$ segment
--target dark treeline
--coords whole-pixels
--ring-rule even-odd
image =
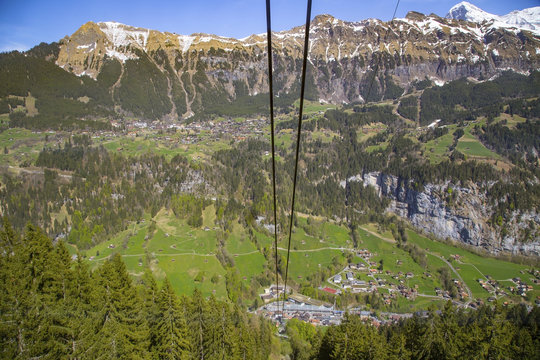
[[[425,90],[421,97],[420,124],[426,125],[437,119],[442,119],[447,123],[452,123],[464,120],[471,120],[479,116],[492,117],[503,109],[501,105],[503,99],[512,98],[538,96],[538,90],[540,86],[540,72],[536,71],[526,76],[509,71],[504,73],[495,80],[474,84],[463,79],[450,82],[441,87],[432,87]]]
[[[129,158],[113,153],[108,152],[105,148],[88,146],[82,139],[73,142],[69,141],[62,148],[45,148],[39,155],[35,165],[45,168],[42,176],[27,172],[15,177],[5,172],[2,180],[3,186],[0,190],[0,206],[4,215],[9,217],[17,230],[21,231],[29,221],[38,225],[54,236],[63,234],[68,240],[84,249],[102,241],[126,227],[132,221],[140,220],[145,211],[155,215],[160,208],[169,206],[173,194],[180,192],[183,183],[185,183],[189,172],[193,170],[184,157],[177,156],[168,161],[164,157],[150,154],[134,158]],[[68,214],[60,221],[51,215],[62,212]],[[58,170],[69,171],[69,175],[58,174]]]
[[[235,306],[218,301],[213,296],[206,300],[197,289],[192,296],[177,297],[167,279],[159,286],[148,270],[140,280],[132,280],[120,256],[115,254],[91,273],[83,260],[72,261],[64,245],[59,241],[55,246],[46,235],[35,227],[28,225],[23,236],[18,236],[4,218],[0,239],[0,357],[7,359],[58,359],[62,358],[87,359],[268,359],[271,350],[272,326],[260,318],[247,314]]]
[[[95,130],[100,129],[110,129],[110,124],[95,120],[100,117],[114,116],[111,99],[108,89],[104,83],[92,79],[86,76],[78,77],[55,65],[53,61],[44,60],[43,56],[58,56],[58,44],[42,44],[23,54],[16,51],[8,53],[0,54],[0,97],[5,99],[10,95],[25,97],[30,95],[36,98],[36,107],[39,113],[34,116],[27,116],[25,112],[10,113],[10,127],[23,127],[33,129],[69,129],[78,128]],[[88,101],[78,100],[86,97]]]
[[[428,311],[397,323],[376,327],[361,321],[358,316],[348,315],[341,325],[329,327],[325,332],[308,324],[293,319],[287,323],[287,334],[289,338],[291,359],[298,360],[379,359],[536,359],[540,356],[540,308],[536,307],[529,312],[524,305],[505,307],[499,305],[482,307],[474,311],[457,310],[449,301],[441,311]]]
[[[418,99],[414,96],[408,96],[400,99],[399,105],[397,110],[399,114],[408,119],[414,120],[414,121],[418,120]]]
[[[426,316],[416,316],[398,323],[377,328],[361,322],[357,316],[349,316],[341,325],[329,328],[320,341],[320,347],[316,348],[312,357],[302,357],[304,359],[452,359],[537,359],[540,355],[540,309],[536,307],[530,312],[522,305],[505,308],[498,305],[494,307],[485,306],[476,311],[457,310],[449,301],[441,312],[428,312]]]
[[[535,163],[538,157],[536,152],[540,147],[540,121],[525,121],[527,122],[517,124],[515,129],[511,129],[499,123],[482,127],[481,131],[477,131],[480,140],[490,148],[499,153],[509,158],[515,163],[523,160],[529,163]]]

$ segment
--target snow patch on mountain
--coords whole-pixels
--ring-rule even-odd
[[[119,60],[123,63],[127,60],[135,60],[139,58],[135,55],[131,53],[122,53],[116,50],[112,49],[107,49],[106,52],[107,56],[118,59]]]
[[[530,8],[522,10],[515,10],[508,14],[501,16],[489,13],[468,2],[463,1],[451,8],[445,18],[451,19],[462,20],[481,24],[484,23],[489,23],[492,28],[516,28],[522,30],[527,30],[531,31],[536,35],[540,36],[540,6]]]
[[[145,50],[149,35],[150,31],[151,30],[132,27],[127,25],[116,22],[100,22],[98,24],[100,28],[107,37],[110,42],[112,42],[115,47],[122,46],[127,46],[134,43],[138,44],[138,46]]]
[[[180,47],[182,47],[183,54],[184,53],[186,53],[193,42],[195,38],[194,36],[183,35],[179,35],[178,38]]]

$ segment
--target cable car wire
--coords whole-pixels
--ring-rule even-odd
[[[305,86],[307,62],[307,58],[309,46],[309,34],[311,14],[311,10],[312,0],[307,0],[307,9],[305,31],[303,62],[301,84],[301,90],[299,110],[298,125],[296,148],[296,155],[294,172],[293,183],[293,187],[290,216],[287,253],[284,283],[284,290],[285,294],[283,302],[283,307],[287,291],[287,286],[290,252],[292,229],[294,213],[295,197],[297,181],[297,175],[301,134],[301,129],[303,113],[303,107],[305,91]]]
[[[277,294],[279,295],[278,259],[278,243],[277,222],[276,189],[275,151],[274,116],[273,80],[272,48],[272,46],[270,0],[266,0],[267,39],[267,41],[269,83],[270,101],[269,103],[270,109],[271,145],[272,151],[272,177],[273,199],[274,230],[275,265],[275,274]],[[279,297],[278,299],[278,311],[279,309]]]

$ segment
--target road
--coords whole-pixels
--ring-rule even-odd
[[[462,278],[455,268],[454,268],[450,262],[449,262],[443,257],[431,252],[427,251],[425,252],[429,254],[440,259],[452,270],[463,285],[468,295],[468,299],[472,300],[473,298],[472,293],[470,289],[466,283]]]
[[[470,289],[466,283],[462,278],[455,268],[453,267],[451,263],[447,261],[444,257],[440,256],[437,254],[424,250],[427,253],[442,260],[454,273],[463,285],[468,295],[468,297],[471,301],[473,298],[472,293]],[[363,230],[383,240],[391,243],[395,243],[395,240],[388,238],[386,238],[367,229],[363,227],[359,227]]]

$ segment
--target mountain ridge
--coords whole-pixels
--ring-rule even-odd
[[[183,35],[141,28],[109,21],[96,23],[88,22],[71,35],[61,40],[52,53],[29,52],[55,64],[69,73],[89,79],[83,81],[85,87],[98,87],[106,100],[107,109],[121,116],[130,116],[144,120],[173,122],[186,121],[194,116],[233,114],[263,111],[266,99],[258,95],[267,93],[266,64],[266,34],[256,34],[240,39],[202,33]],[[308,99],[336,104],[369,102],[396,98],[408,90],[413,82],[427,80],[439,84],[465,77],[483,81],[494,77],[507,70],[528,73],[540,68],[540,37],[530,31],[498,26],[490,22],[476,23],[409,12],[405,18],[385,22],[375,19],[352,22],[344,21],[327,14],[317,15],[312,22],[308,60]],[[275,88],[283,106],[291,106],[299,86],[298,77],[303,49],[304,28],[300,26],[273,34],[276,79]],[[104,102],[98,103],[94,90],[82,89],[79,97],[86,96],[100,108]],[[31,89],[21,91],[25,96]],[[12,75],[6,75],[7,82]]]
[[[447,14],[445,18],[452,19],[461,20],[479,23],[488,22],[492,22],[494,27],[514,28],[533,31],[536,35],[540,35],[540,6],[533,7],[520,10],[515,10],[505,15],[501,16],[489,13],[466,1],[462,1],[462,2],[452,7]]]
[[[380,99],[392,83],[405,89],[413,81],[427,78],[442,83],[462,77],[489,78],[503,70],[512,69],[519,72],[527,72],[540,66],[540,38],[529,31],[495,27],[487,23],[479,24],[411,12],[404,18],[386,22],[375,19],[353,22],[343,21],[327,14],[319,15],[313,19],[310,38],[308,74],[314,89],[312,99],[333,103],[365,102]],[[119,60],[123,69],[126,61],[140,61],[143,56],[168,78],[168,101],[177,108],[176,114],[171,114],[169,109],[157,117],[168,115],[174,119],[186,119],[204,110],[203,98],[209,93],[234,101],[242,96],[254,96],[268,91],[264,75],[265,67],[266,40],[264,34],[254,34],[242,39],[237,39],[202,33],[182,35],[139,28],[114,22],[93,23],[89,22],[71,36],[62,40],[56,64],[79,76],[86,75],[96,79],[108,60]],[[303,27],[296,27],[290,30],[273,33],[278,75],[277,94],[290,93],[297,85],[298,60],[302,54]],[[368,83],[374,70],[378,70],[375,97],[366,100]],[[124,79],[122,74],[119,83],[120,88]]]

